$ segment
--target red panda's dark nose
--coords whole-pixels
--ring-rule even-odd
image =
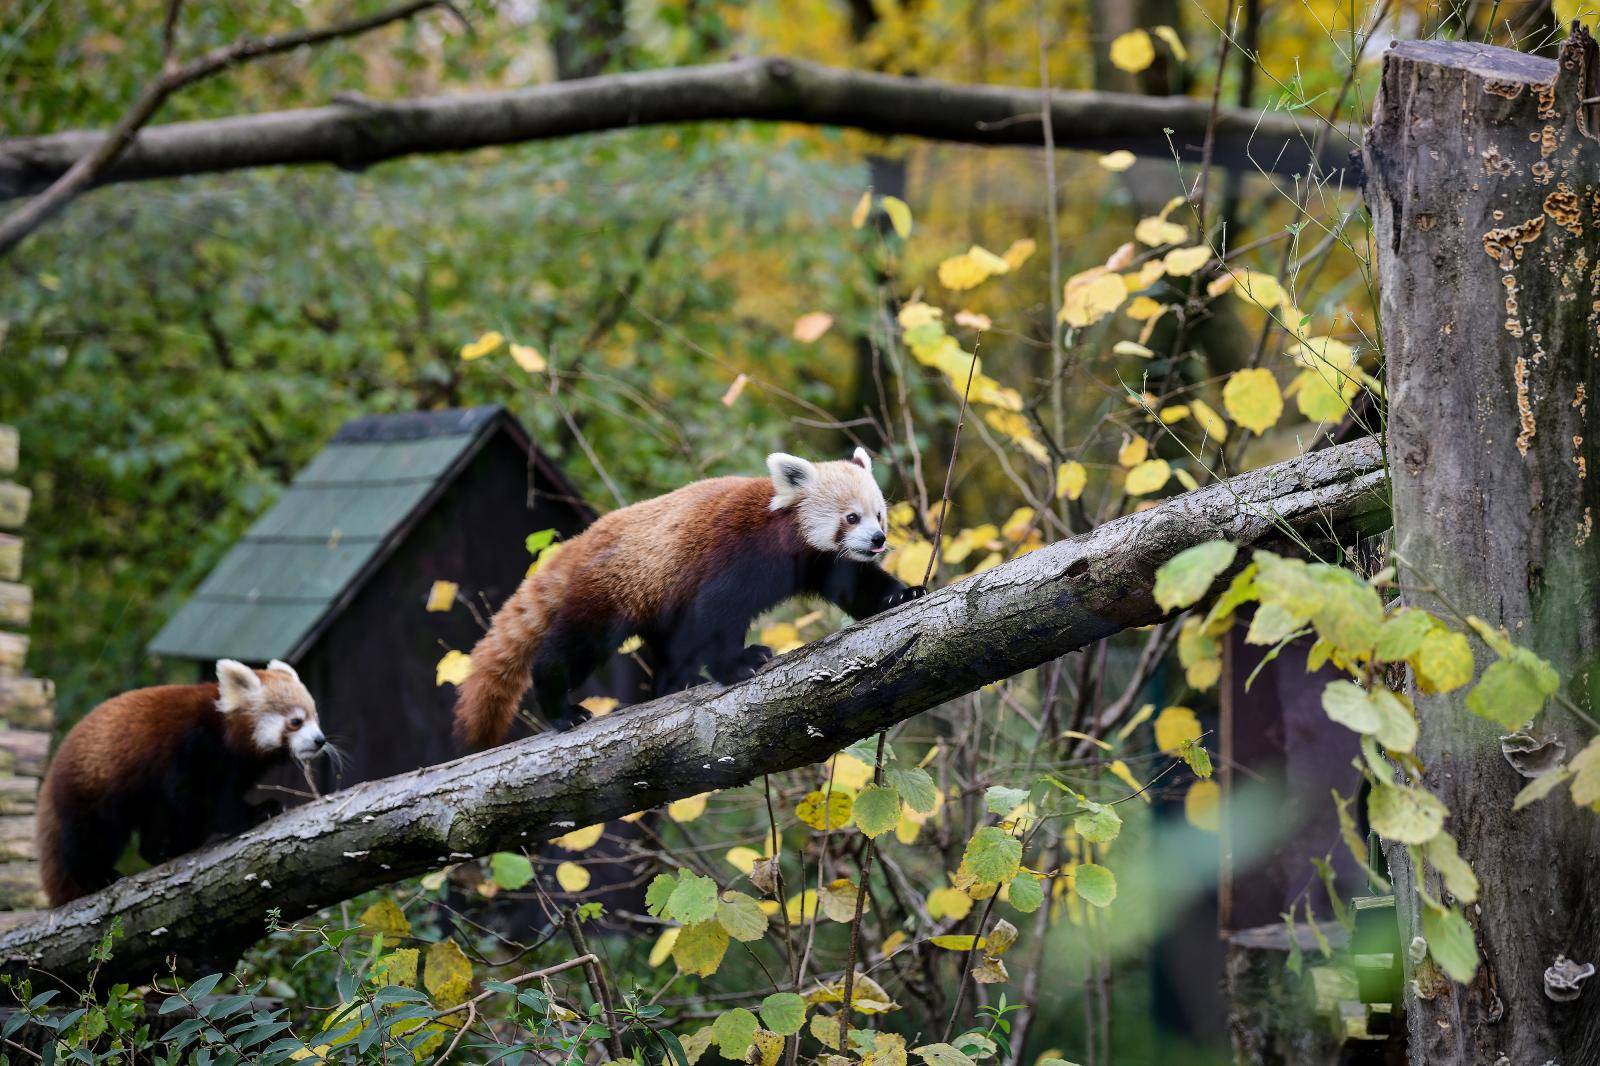
[[[880,531],[875,533],[872,538],[872,547],[877,548],[881,547],[884,545],[886,538],[884,533]]]

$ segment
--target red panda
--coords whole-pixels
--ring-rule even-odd
[[[607,514],[565,545],[503,604],[471,654],[472,671],[462,684],[454,711],[457,739],[472,750],[502,742],[530,681],[541,715],[556,728],[569,728],[590,717],[585,709],[568,705],[568,697],[627,636],[639,635],[654,671],[654,693],[662,696],[698,684],[702,668],[725,685],[753,675],[773,654],[765,645],[744,646],[745,632],[757,615],[797,595],[818,595],[859,620],[923,595],[874,565],[886,546],[886,506],[865,450],[857,448],[850,460],[815,463],[780,452],[767,457],[770,478],[726,477],[704,480]]]
[[[138,831],[140,855],[154,865],[200,846],[215,830],[238,832],[276,810],[276,804],[248,807],[244,795],[272,765],[289,755],[304,761],[328,749],[312,698],[291,666],[275,660],[260,672],[228,658],[216,662],[216,683],[158,686],[122,693],[97,706],[67,734],[47,771],[40,790],[36,829],[42,880],[50,906],[57,906],[111,884],[118,877],[115,868],[133,832]]]

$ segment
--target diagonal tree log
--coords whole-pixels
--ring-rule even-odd
[[[172,177],[274,165],[321,163],[355,169],[409,154],[451,152],[646,125],[741,119],[797,122],[984,145],[1043,145],[1037,89],[961,84],[834,68],[777,57],[688,67],[600,76],[530,88],[395,101],[353,100],[331,106],[147,127],[102,179],[102,183]],[[1113,93],[1056,91],[1050,94],[1052,126],[1056,147],[1101,150],[1124,148],[1145,155],[1199,159],[1210,110],[1207,100]],[[1350,134],[1318,120],[1242,109],[1222,109],[1217,122],[1214,158],[1219,166],[1284,174],[1306,174],[1321,134],[1320,170],[1344,170],[1357,143]],[[100,145],[103,132],[76,131],[0,141],[0,199],[35,194]]]
[[[289,812],[255,829],[124,881],[0,934],[0,973],[20,975],[34,968],[70,982],[84,979],[90,950],[116,918],[126,933],[100,978],[148,982],[173,954],[189,970],[226,964],[261,934],[269,907],[288,921],[370,889],[468,857],[538,844],[571,829],[822,760],[841,748],[938,704],[1163,615],[1151,595],[1156,568],[1186,547],[1221,536],[1248,547],[1375,531],[1388,523],[1386,472],[1379,443],[1370,438],[1301,457],[1192,492],[986,571],[776,659],[756,677],[728,688],[706,686],[594,720],[569,733],[548,733],[412,773],[365,783]]]

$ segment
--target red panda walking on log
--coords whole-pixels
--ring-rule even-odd
[[[289,755],[304,761],[328,749],[312,699],[291,666],[275,660],[260,672],[228,658],[217,661],[217,683],[157,686],[123,693],[97,706],[68,733],[49,767],[39,793],[37,840],[44,890],[52,907],[107,886],[118,878],[115,868],[133,832],[138,831],[140,855],[156,864],[198,847],[215,831],[240,831],[276,811],[275,803],[249,807],[244,796],[268,769]]]
[[[645,646],[655,674],[654,694],[663,695],[698,684],[702,668],[723,685],[750,677],[773,655],[769,647],[743,644],[747,628],[759,614],[797,595],[819,595],[859,620],[923,595],[922,587],[909,587],[875,565],[885,548],[886,507],[865,450],[857,448],[850,460],[816,463],[779,452],[767,457],[770,478],[724,477],[705,480],[609,513],[561,548],[503,604],[471,654],[473,670],[462,684],[454,712],[457,739],[473,750],[501,743],[531,682],[542,717],[558,728],[568,728],[590,717],[583,708],[569,705],[568,697],[624,639],[637,633]]]

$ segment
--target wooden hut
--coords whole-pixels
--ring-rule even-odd
[[[551,528],[565,538],[584,528],[595,516],[556,467],[534,447],[521,425],[498,405],[476,408],[362,417],[346,424],[229,552],[147,646],[154,654],[195,661],[205,677],[221,656],[259,665],[278,658],[293,664],[316,699],[324,728],[349,758],[338,779],[323,780],[323,789],[402,772],[460,755],[450,736],[454,686],[436,683],[436,664],[448,650],[470,650],[497,606],[513,591],[530,565],[527,536]],[[581,692],[636,701],[639,678],[618,658]],[[431,587],[440,580],[460,585],[454,604],[444,612],[426,609]]]

